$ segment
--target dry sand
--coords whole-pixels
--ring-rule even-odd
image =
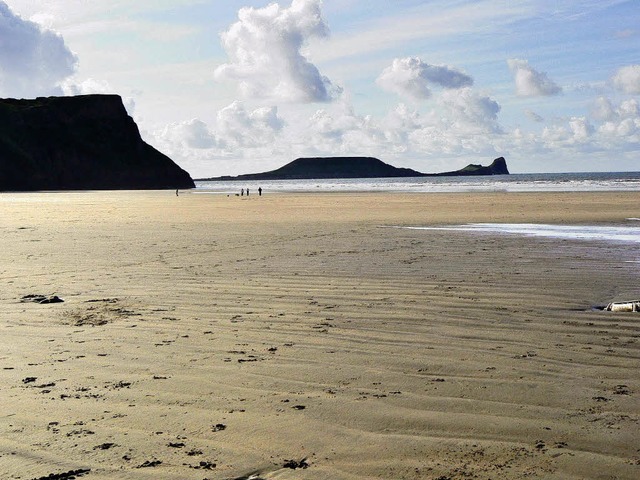
[[[244,197],[166,192],[0,194],[0,477],[10,479],[324,479],[640,479],[640,316],[591,310],[592,305],[640,297],[638,246],[445,231],[384,228],[393,225],[433,225],[472,222],[540,222],[574,224],[623,223],[627,217],[640,217],[640,193],[285,194]],[[29,294],[58,295],[65,303],[41,304],[20,302]]]

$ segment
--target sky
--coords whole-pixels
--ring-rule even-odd
[[[0,97],[33,98],[37,96],[118,93],[146,141],[169,156],[195,178],[270,171],[303,156],[374,156],[395,166],[433,173],[461,168],[470,163],[487,165],[497,156],[505,156],[511,173],[598,171],[640,171],[640,0],[291,0],[0,0]]]

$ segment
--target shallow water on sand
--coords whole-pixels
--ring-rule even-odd
[[[555,225],[541,224],[511,224],[489,223],[479,223],[444,227],[403,227],[412,229],[439,230],[449,230],[509,234],[527,236],[592,241],[625,242],[640,243],[640,227],[636,226]]]

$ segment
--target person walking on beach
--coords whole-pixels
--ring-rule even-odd
[[[244,189],[241,189],[241,196],[240,194],[241,197],[244,196]]]
[[[261,196],[262,192],[262,188],[260,186],[258,189],[259,196]]]
[[[247,195],[248,197],[249,195],[249,188],[246,189]]]

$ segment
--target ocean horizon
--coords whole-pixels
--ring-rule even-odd
[[[307,193],[316,192],[412,192],[418,193],[443,192],[550,192],[621,191],[640,191],[640,171],[636,172],[595,172],[573,173],[544,173],[480,176],[373,178],[323,179],[248,181],[233,180],[217,181],[196,181],[196,193],[234,194],[247,189],[257,194],[257,188],[261,187],[264,193],[285,192]]]

